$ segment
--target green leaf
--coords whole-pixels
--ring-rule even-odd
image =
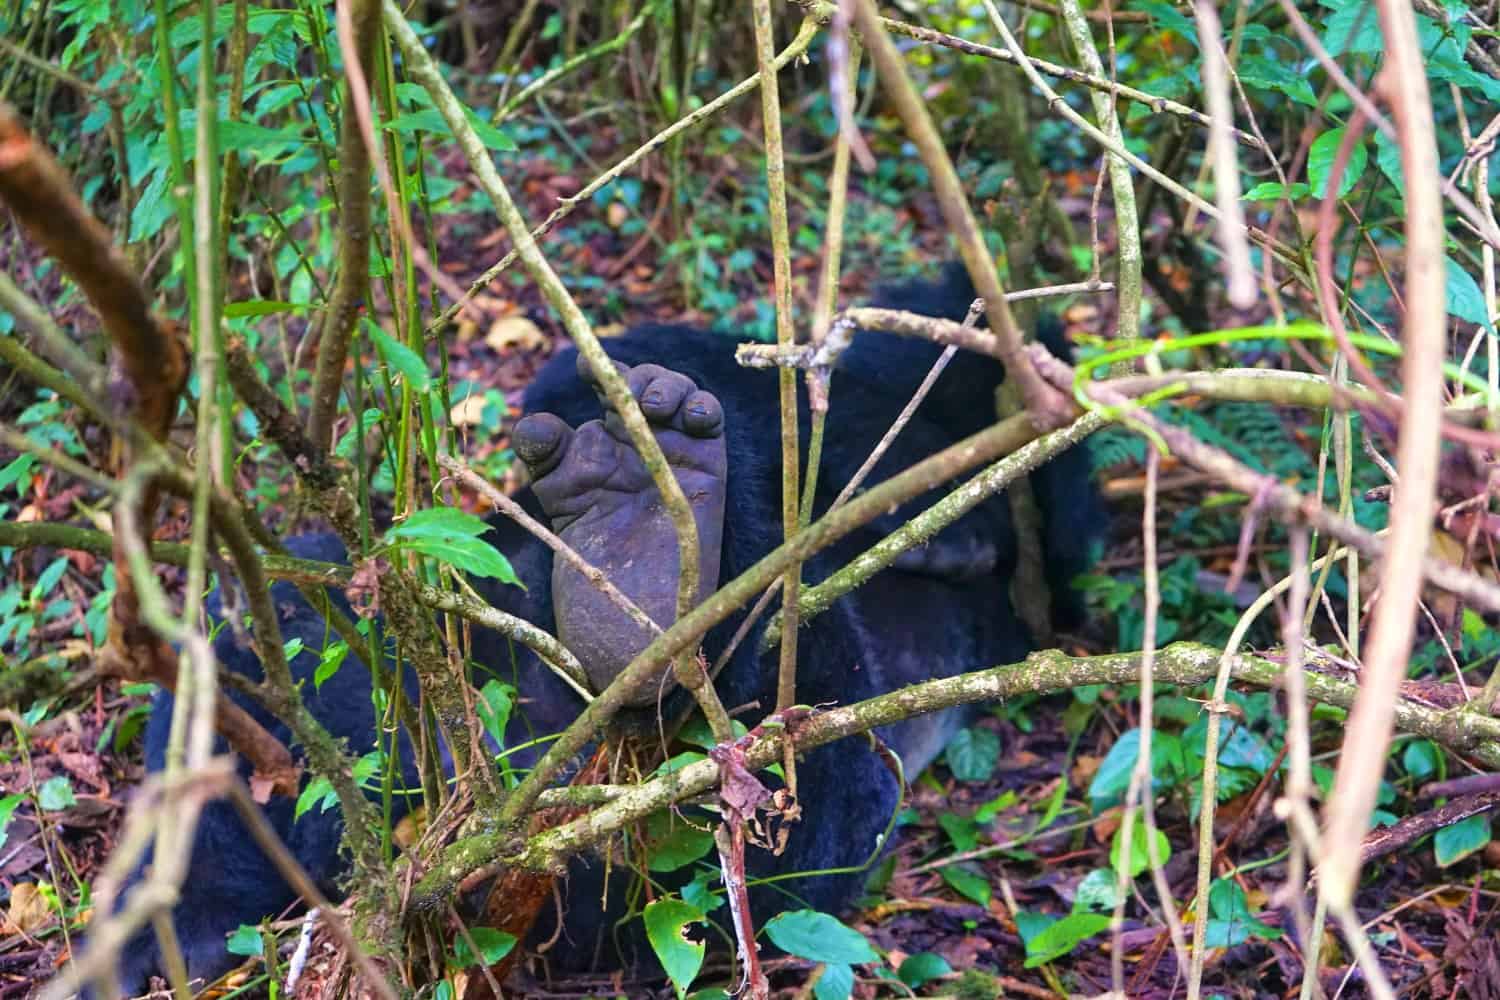
[[[829,963],[824,965],[822,973],[813,986],[813,994],[816,1000],[847,1000],[852,994],[854,982],[853,971],[848,965],[839,963]]]
[[[1449,314],[1461,320],[1489,327],[1489,318],[1483,294],[1474,278],[1450,256],[1445,256],[1446,274],[1446,309]]]
[[[1218,879],[1211,885],[1209,893],[1209,906],[1211,918],[1205,926],[1208,947],[1223,948],[1240,944],[1253,937],[1269,940],[1279,939],[1283,932],[1260,921],[1250,912],[1246,896],[1239,884],[1231,879]]]
[[[1315,196],[1321,199],[1327,197],[1327,183],[1346,129],[1341,127],[1323,132],[1311,145],[1307,168],[1309,181]],[[1366,167],[1368,156],[1367,145],[1361,140],[1351,149],[1341,177],[1337,197],[1342,198],[1350,192],[1360,179]]]
[[[1425,781],[1438,772],[1441,761],[1440,751],[1432,741],[1418,738],[1407,743],[1402,755],[1403,767],[1412,777],[1419,781]]]
[[[945,749],[945,762],[956,779],[963,781],[978,782],[988,780],[992,774],[999,757],[1000,743],[998,735],[988,729],[964,728],[956,734]]]
[[[1150,857],[1144,816],[1138,811],[1134,817],[1127,877],[1133,879],[1147,869],[1150,864]],[[1124,846],[1124,832],[1126,827],[1122,824],[1116,831],[1111,843],[1110,856],[1111,867],[1116,872],[1121,871],[1122,861],[1121,852]],[[1158,829],[1154,833],[1158,859],[1164,866],[1171,855],[1170,842],[1164,833]]]
[[[946,812],[940,814],[937,818],[938,823],[948,836],[955,850],[960,853],[966,853],[975,849],[978,845],[981,828],[972,818]]]
[[[1333,7],[1334,11],[1325,18],[1322,42],[1330,55],[1337,56],[1345,53],[1356,54],[1375,54],[1383,51],[1383,40],[1374,6],[1365,0],[1336,0],[1329,2],[1325,2],[1325,6]]]
[[[17,793],[13,793],[0,797],[0,848],[4,845],[7,835],[7,828],[16,810],[25,799],[24,795]]]
[[[261,956],[264,951],[264,939],[260,929],[256,926],[241,924],[233,933],[228,936],[225,947],[230,954],[248,957]]]
[[[326,811],[338,802],[330,781],[325,777],[319,776],[314,778],[301,790],[294,809],[294,820],[298,819],[315,805],[321,804],[321,811]]]
[[[1106,755],[1095,774],[1087,793],[1093,811],[1097,813],[1122,801],[1129,784],[1130,776],[1140,752],[1140,730],[1132,729],[1121,735]],[[1155,731],[1152,740],[1152,781],[1153,791],[1176,784],[1186,772],[1182,740],[1169,732]]]
[[[1084,913],[1074,913],[1050,924],[1025,942],[1026,957],[1025,968],[1033,968],[1054,960],[1073,951],[1083,941],[1109,928],[1111,918],[1102,914]]]
[[[672,983],[679,998],[684,996],[686,990],[701,969],[705,953],[705,943],[687,938],[685,931],[689,924],[701,924],[705,922],[705,915],[696,908],[676,897],[664,897],[649,903],[645,908],[643,917],[649,942]]]
[[[520,585],[520,581],[506,557],[488,543],[478,539],[461,537],[447,540],[428,538],[413,539],[405,543],[405,547],[438,560],[474,576],[500,579],[504,583]]]
[[[1377,166],[1395,188],[1398,193],[1404,198],[1406,190],[1399,146],[1395,140],[1387,137],[1383,132],[1376,131],[1374,138],[1376,149],[1376,158]]]
[[[430,378],[425,360],[411,348],[388,334],[366,316],[365,324],[376,347],[386,363],[404,378],[413,391],[426,392],[430,387]]]
[[[486,732],[497,746],[503,747],[506,727],[512,712],[516,696],[516,688],[491,677],[479,691],[479,702],[475,707]]]
[[[681,895],[687,903],[705,914],[711,914],[723,904],[724,896],[712,890],[711,883],[717,880],[717,875],[701,868],[689,883],[682,888]]]
[[[226,303],[223,308],[224,318],[258,317],[278,314],[303,312],[313,308],[310,303],[296,303],[272,300],[246,300]]]
[[[31,601],[36,601],[50,594],[57,585],[68,568],[68,560],[66,556],[59,556],[45,568],[38,578],[31,592]]]
[[[512,951],[517,941],[515,936],[505,931],[486,927],[472,927],[469,931],[475,945],[479,950],[479,955],[475,955],[462,934],[454,940],[454,956],[456,968],[464,968],[482,964],[488,966],[496,964]]]
[[[811,910],[804,909],[782,913],[765,924],[765,932],[776,946],[789,953],[810,961],[837,964],[853,965],[879,961],[879,956],[862,934],[829,915]]]
[[[38,800],[41,808],[45,811],[58,811],[72,807],[77,802],[69,778],[65,776],[56,776],[42,783],[38,791]]]
[[[484,520],[474,515],[453,507],[440,506],[415,511],[387,532],[387,539],[402,538],[430,538],[477,537],[483,535],[490,528]]]
[[[952,968],[942,956],[928,951],[909,956],[901,964],[897,972],[897,977],[910,988],[915,989],[919,988],[927,983],[952,973]]]
[[[1266,201],[1279,200],[1285,197],[1295,200],[1303,198],[1309,194],[1311,189],[1308,184],[1301,182],[1295,182],[1288,186],[1275,181],[1257,183],[1243,195],[1241,201]]]
[[[944,866],[938,870],[944,881],[957,892],[966,898],[982,906],[987,906],[992,896],[992,888],[987,877],[974,866],[966,864]]]
[[[382,128],[405,134],[421,131],[455,138],[446,118],[437,109],[430,108],[407,113],[382,123]],[[501,130],[477,117],[473,111],[465,107],[465,116],[481,141],[489,150],[500,152],[512,152],[518,149],[513,140]]]
[[[681,817],[666,813],[657,813],[649,817],[647,825],[648,867],[651,872],[671,872],[686,866],[705,856],[714,846],[713,834],[709,831],[697,828],[684,821]]]
[[[1491,824],[1489,815],[1481,813],[1464,819],[1437,831],[1434,837],[1434,857],[1440,867],[1447,867],[1487,845],[1491,839]]]
[[[320,662],[314,673],[315,690],[321,689],[321,686],[339,670],[349,653],[349,646],[341,639],[325,646],[320,656]]]
[[[1311,107],[1317,106],[1317,97],[1306,77],[1294,71],[1286,64],[1258,56],[1247,56],[1234,68],[1242,83],[1255,88],[1280,92],[1295,101]]]
[[[1135,7],[1148,13],[1163,29],[1172,30],[1194,45],[1198,45],[1199,39],[1195,24],[1172,5],[1162,0],[1137,0]]]
[[[1073,912],[1112,912],[1119,900],[1118,884],[1116,874],[1112,869],[1094,869],[1080,882],[1075,894],[1073,905]]]

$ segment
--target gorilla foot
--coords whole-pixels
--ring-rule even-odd
[[[659,493],[619,417],[606,402],[606,417],[572,428],[554,414],[540,413],[524,417],[513,430],[513,446],[534,477],[533,490],[556,532],[587,561],[604,571],[614,585],[636,603],[652,620],[665,627],[675,620],[679,567],[675,529]],[[727,466],[723,411],[719,401],[683,375],[653,364],[620,369],[694,512],[699,538],[700,599],[717,588],[723,535]],[[578,657],[596,691],[602,691],[653,638],[581,574],[561,560],[554,561],[552,580],[555,619],[560,638]],[[656,678],[630,694],[629,704],[642,707],[655,701],[660,686]],[[604,396],[587,363],[580,354],[578,374]]]

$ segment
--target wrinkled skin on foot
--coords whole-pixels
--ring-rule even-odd
[[[662,498],[618,414],[610,409],[587,361],[580,354],[577,373],[598,391],[607,415],[574,428],[552,413],[537,413],[522,419],[513,430],[514,447],[532,474],[534,492],[559,536],[586,561],[604,572],[612,583],[663,629],[675,622],[680,562],[676,530]],[[646,418],[694,514],[698,536],[699,599],[712,592],[718,583],[723,534],[727,469],[723,411],[718,400],[687,377],[650,363],[620,370]],[[555,560],[551,584],[558,635],[580,660],[596,693],[603,690],[654,637],[567,561]],[[663,684],[656,676],[629,693],[627,705],[642,706],[654,703]]]

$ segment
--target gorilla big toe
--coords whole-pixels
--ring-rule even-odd
[[[653,621],[665,628],[675,620],[679,572],[676,531],[660,494],[618,414],[612,410],[586,361],[580,356],[578,374],[594,386],[606,408],[605,416],[573,429],[550,412],[528,415],[513,429],[514,448],[533,474],[535,495],[561,538],[589,563],[598,568]],[[723,412],[718,400],[685,376],[651,363],[620,369],[692,509],[698,530],[700,599],[715,590],[719,577],[726,493],[727,464]],[[653,636],[567,561],[555,560],[552,575],[552,596],[559,637],[579,658],[596,692],[604,689],[649,642]],[[630,694],[629,705],[650,705],[661,685],[654,678]]]

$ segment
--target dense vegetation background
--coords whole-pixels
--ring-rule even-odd
[[[1007,291],[1063,286],[1055,298],[1012,303],[1021,330],[1043,309],[1061,316],[1077,355],[1050,412],[1023,414],[1033,462],[1085,435],[1117,522],[1095,572],[1080,580],[1094,613],[1050,655],[985,675],[1008,694],[914,784],[896,850],[874,868],[865,907],[774,929],[773,989],[829,996],[1303,995],[1500,996],[1492,810],[1500,801],[1493,453],[1500,400],[1491,161],[1500,127],[1497,4],[1447,0],[1044,3],[905,2],[881,6],[898,59],[873,42],[873,8],[849,2],[463,0],[428,4],[17,0],[0,6],[0,705],[0,998],[30,995],[72,965],[106,860],[123,836],[148,692],[195,665],[202,594],[223,573],[264,594],[266,575],[319,583],[270,547],[303,524],[330,519],[359,549],[395,560],[384,608],[413,663],[459,634],[452,569],[493,571],[493,550],[442,533],[386,535],[392,516],[418,526],[443,507],[486,508],[442,473],[452,456],[494,484],[511,480],[507,430],[527,380],[556,347],[649,319],[690,320],[739,340],[814,339],[880,280],[927,274],[960,251],[970,218]],[[515,943],[503,930],[401,923],[403,856],[377,822],[354,835],[359,939],[391,982],[435,997],[468,991]],[[383,758],[350,759],[303,721],[306,807],[358,810]],[[731,971],[665,934],[670,984],[547,984],[523,993],[722,991]],[[244,929],[231,943],[254,962],[229,987],[278,995],[300,920]],[[461,790],[489,821],[541,791],[506,773],[500,793]],[[346,991],[340,947],[317,951],[296,990]],[[192,820],[193,799],[156,790],[135,803],[164,830]],[[283,748],[264,747],[263,795],[297,788]],[[470,723],[494,728],[511,694],[491,681]],[[703,896],[655,910],[668,929],[701,923]],[[297,691],[274,677],[261,693],[278,716],[297,717]],[[757,85],[770,51],[783,53],[771,102]],[[709,834],[669,849],[713,860]],[[540,254],[515,256],[525,227],[538,227]],[[424,840],[426,864],[463,844]],[[934,706],[965,696],[953,685],[933,689]]]

